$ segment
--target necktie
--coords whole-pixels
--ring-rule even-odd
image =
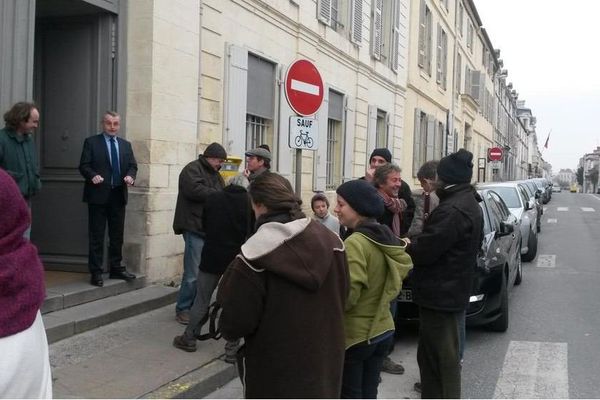
[[[121,177],[119,165],[119,158],[115,143],[115,139],[112,137],[109,139],[110,143],[111,156],[112,174],[112,183],[111,181],[112,186],[121,186]]]

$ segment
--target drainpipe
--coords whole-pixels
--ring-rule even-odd
[[[454,133],[454,121],[455,99],[456,94],[455,91],[456,87],[455,83],[457,71],[456,70],[457,48],[457,42],[458,38],[457,31],[458,3],[462,0],[456,0],[455,3],[455,7],[454,24],[453,31],[454,35],[453,48],[453,67],[451,93],[451,105],[450,109],[447,113],[447,122],[446,126],[448,131],[446,135],[446,156],[448,153],[448,148],[450,136]],[[454,148],[455,153],[458,149]],[[455,139],[455,142],[459,141]]]
[[[202,28],[203,6],[203,0],[199,0],[199,41],[198,48],[199,52],[198,69],[198,90],[197,97],[198,101],[197,108],[197,114],[196,118],[197,124],[197,145],[200,138],[200,131],[201,109],[202,80]],[[198,150],[196,147],[196,151],[198,154]]]

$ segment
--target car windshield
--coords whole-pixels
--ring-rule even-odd
[[[519,199],[518,194],[516,189],[512,187],[488,187],[498,193],[508,208],[521,208],[521,203]]]

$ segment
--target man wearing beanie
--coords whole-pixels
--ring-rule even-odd
[[[483,216],[478,203],[481,199],[471,184],[473,165],[473,154],[461,148],[460,150],[441,159],[437,168],[436,193],[440,200],[439,205],[432,211],[421,232],[406,249],[414,261],[413,280],[413,294],[415,303],[419,306],[420,318],[419,340],[417,358],[420,370],[422,390],[422,398],[461,398],[461,370],[459,356],[458,322],[468,305],[476,259],[483,235]]]
[[[344,323],[345,327],[345,355],[341,398],[377,398],[377,391],[382,364],[393,339],[395,327],[389,305],[401,290],[403,280],[412,266],[410,258],[405,252],[405,243],[393,234],[388,226],[380,224],[376,220],[384,211],[383,200],[373,185],[363,180],[352,180],[344,183],[337,188],[337,203],[335,210],[341,224],[351,229],[353,233],[344,240],[350,277],[350,292],[347,298]]]
[[[224,188],[224,182],[219,171],[228,155],[222,145],[215,142],[207,147],[202,155],[185,166],[179,175],[178,194],[173,224],[174,234],[182,234],[185,243],[182,280],[176,304],[176,320],[180,323],[185,325],[189,323],[189,311],[193,304],[196,293],[196,284],[205,236],[202,219],[204,204],[208,195]]]

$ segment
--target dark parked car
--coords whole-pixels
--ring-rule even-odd
[[[510,213],[504,202],[497,193],[491,190],[486,189],[478,191],[484,200],[479,204],[483,210],[484,222],[484,236],[475,272],[472,291],[468,308],[466,321],[468,326],[476,326],[483,325],[494,331],[506,331],[508,327],[509,313],[508,291],[515,285],[521,284],[522,278],[521,247],[521,234],[516,217]],[[401,324],[403,321],[418,320],[418,306],[413,303],[411,275],[403,282],[403,288],[398,297],[397,323]]]

